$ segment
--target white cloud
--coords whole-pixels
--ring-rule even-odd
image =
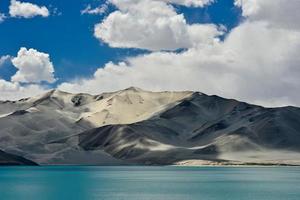
[[[9,55],[1,56],[0,59],[0,67],[5,67],[5,63],[10,62],[15,66],[18,70],[15,75],[11,77],[12,81],[7,81],[0,78],[0,100],[16,100],[22,98],[34,96],[42,93],[47,92],[48,88],[39,83],[42,81],[46,81],[51,82],[55,81],[53,73],[54,71],[52,63],[50,62],[49,55],[44,53],[39,52],[33,49],[20,48],[17,57],[13,57]]]
[[[85,92],[98,93],[106,91],[116,90],[131,86],[135,86],[151,90],[196,90],[210,94],[214,94],[269,106],[296,105],[300,106],[300,95],[299,91],[300,85],[300,70],[299,66],[300,60],[299,54],[300,50],[300,32],[298,28],[299,22],[292,17],[286,15],[297,17],[295,13],[288,13],[277,12],[277,8],[268,4],[269,0],[249,1],[254,3],[242,8],[247,19],[241,24],[230,32],[224,41],[218,41],[190,47],[187,51],[181,53],[155,52],[145,55],[129,58],[123,62],[115,64],[110,62],[95,72],[92,78],[84,78],[61,84],[60,89],[72,92]],[[131,9],[125,1],[119,14],[113,14],[125,19],[124,23],[133,12],[125,9]],[[166,19],[174,17],[171,9],[162,9],[169,14],[165,14],[161,11],[156,15],[163,15]],[[160,32],[156,30],[142,39],[154,42],[152,36]],[[291,0],[289,8],[300,8],[297,1]],[[129,38],[123,38],[125,42],[132,42],[131,34],[135,34],[130,32]],[[176,27],[176,33],[180,37],[185,37],[179,34],[183,30]],[[283,9],[287,11],[281,1],[275,0]],[[136,33],[154,29],[146,27]],[[171,48],[168,44],[162,43],[161,48],[166,47]],[[112,20],[112,26],[119,26],[119,24]],[[116,36],[114,31],[106,34]],[[197,35],[197,30],[191,32]],[[281,15],[282,19],[275,14]],[[129,28],[131,22],[129,19]]]
[[[14,76],[10,79],[14,82],[31,83],[38,83],[44,81],[51,83],[55,82],[54,73],[54,68],[52,62],[50,61],[49,54],[43,53],[38,51],[34,49],[27,49],[23,47],[19,50],[17,57],[13,58],[12,61],[13,64],[18,70]]]
[[[215,39],[220,32],[215,25],[194,24],[190,25],[186,23],[183,15],[176,13],[170,2],[188,6],[197,6],[186,3],[191,1],[141,0],[110,0],[119,9],[110,14],[102,23],[96,25],[95,36],[114,47],[131,47],[153,50],[187,48],[187,50],[179,53],[171,52],[154,52],[144,55],[127,58],[124,62],[116,63],[109,62],[103,68],[99,68],[91,78],[82,78],[61,84],[58,88],[72,92],[88,92],[96,94],[106,91],[116,90],[131,86],[135,86],[151,90],[195,90],[270,106],[293,105],[300,106],[300,80],[299,55],[300,47],[299,15],[296,11],[300,8],[299,1],[295,0],[286,1],[282,0],[242,0],[236,0],[236,5],[241,6],[246,20],[230,32],[223,42]],[[35,89],[22,86],[17,82],[8,82],[0,79],[0,93],[8,97],[33,91],[44,91],[39,85],[29,85]],[[39,82],[41,75],[37,76],[22,71],[17,81],[26,82]],[[43,80],[53,81],[53,67],[51,63],[45,73]],[[43,74],[37,70],[38,74]]]
[[[190,48],[195,46],[214,42],[216,37],[222,34],[215,25],[209,24],[197,24],[189,25],[182,14],[177,14],[172,6],[163,1],[146,0],[142,1],[132,0],[110,0],[119,10],[111,13],[100,23],[95,25],[94,33],[95,37],[113,47],[146,49],[154,51],[159,50],[175,50],[181,48]]]
[[[97,7],[93,8],[92,7],[89,3],[84,9],[80,11],[82,16],[84,14],[100,15],[105,13],[108,9],[108,4],[106,3],[103,4]]]
[[[18,83],[15,83],[3,80],[4,79],[0,79],[0,100],[17,100],[23,98],[35,96],[43,93],[47,91],[47,89],[35,84],[31,84],[26,86],[22,86]]]
[[[1,23],[6,19],[6,15],[2,13],[0,13],[0,23]]]
[[[9,8],[9,13],[11,17],[16,17],[31,18],[37,16],[48,17],[49,15],[49,10],[44,6],[40,6],[27,2],[23,2],[15,0],[11,0]]]
[[[249,19],[247,20],[267,20],[270,24],[279,28],[300,29],[300,14],[299,10],[300,6],[300,0],[288,0],[290,1],[282,0],[235,0],[235,5],[242,7],[243,15]]]
[[[191,90],[200,91],[211,94],[216,94],[227,97],[240,99],[246,101],[256,103],[261,103],[268,106],[293,104],[294,105],[300,105],[300,94],[296,92],[300,87],[299,79],[300,75],[300,71],[298,65],[300,61],[297,53],[300,49],[300,37],[299,33],[291,33],[287,31],[273,30],[269,30],[266,24],[261,23],[257,24],[246,23],[233,31],[224,43],[220,43],[203,49],[193,48],[183,53],[167,53],[159,52],[137,57],[130,58],[124,63],[115,64],[109,63],[103,68],[99,68],[91,79],[85,79],[77,80],[72,83],[65,83],[60,86],[61,89],[72,92],[90,92],[95,94],[106,91],[116,90],[131,86],[136,86],[151,90]]]

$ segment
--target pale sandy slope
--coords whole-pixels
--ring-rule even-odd
[[[87,152],[80,149],[76,138],[64,141],[65,138],[78,134],[88,129],[111,124],[128,124],[147,119],[156,113],[176,104],[179,101],[191,95],[193,92],[163,92],[157,93],[147,92],[137,88],[129,88],[124,90],[110,93],[106,93],[98,95],[80,94],[71,94],[57,90],[53,90],[45,94],[40,96],[13,102],[8,101],[0,103],[0,149],[23,156],[39,163],[50,164],[58,163],[63,164],[104,164],[107,162],[120,162],[103,151],[99,151]]]
[[[79,135],[80,146],[87,150],[93,150],[102,149],[117,158],[145,164],[171,164],[189,160],[207,160],[219,163],[231,163],[284,164],[300,164],[300,109],[292,107],[276,108],[265,108],[229,99],[225,99],[217,96],[210,96],[199,93],[194,93],[193,95],[185,99],[179,103],[157,114],[146,120],[132,124],[120,125],[112,125],[89,130],[84,132]]]

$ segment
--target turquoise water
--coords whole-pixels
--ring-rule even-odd
[[[64,167],[4,167],[0,168],[0,200],[17,200],[21,199],[36,200],[74,200],[78,199],[83,200],[87,199],[114,200],[191,200],[300,200],[300,168],[292,167],[131,167],[75,167],[68,166]]]

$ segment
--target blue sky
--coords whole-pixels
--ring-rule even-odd
[[[20,47],[24,47],[37,49],[42,52],[47,52],[51,56],[51,60],[55,67],[55,75],[58,79],[57,84],[74,78],[78,76],[91,76],[95,70],[110,61],[119,61],[129,56],[133,56],[147,52],[145,50],[122,48],[111,48],[106,44],[96,39],[93,35],[93,26],[103,20],[111,11],[115,9],[114,6],[110,6],[110,10],[105,14],[101,15],[81,15],[80,11],[86,7],[89,3],[93,6],[101,5],[105,1],[81,0],[72,1],[70,6],[70,1],[52,0],[27,0],[23,2],[30,2],[35,4],[47,6],[51,12],[51,10],[57,9],[57,13],[46,18],[36,17],[30,19],[18,18],[9,18],[0,24],[0,55],[16,55]],[[240,9],[234,6],[232,0],[219,0],[215,3],[205,8],[195,8],[180,6],[176,6],[177,13],[183,13],[188,23],[207,23],[222,24],[226,26],[229,30],[237,25],[241,17]],[[16,71],[16,67],[8,66],[0,68],[0,77],[8,81]],[[1,0],[0,8],[0,12],[8,14],[9,0]]]
[[[279,0],[114,0],[78,0],[74,1],[52,0],[0,0],[0,100],[17,99],[41,94],[53,88],[75,93],[84,92],[95,94],[123,89],[132,86],[154,91],[171,90],[193,90],[268,106],[300,105],[299,57],[300,47],[300,0],[283,1]]]

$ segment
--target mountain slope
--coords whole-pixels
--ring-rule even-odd
[[[78,139],[74,138],[67,140],[64,139],[80,133],[88,129],[109,124],[117,124],[132,123],[137,121],[146,119],[169,106],[174,104],[192,94],[191,92],[167,92],[155,93],[147,92],[137,88],[129,88],[124,90],[110,93],[106,93],[98,95],[80,94],[72,94],[56,90],[53,90],[43,95],[36,97],[12,102],[8,101],[0,103],[0,148],[8,152],[22,156],[41,164],[117,164],[124,161],[117,160],[101,150],[96,152],[87,152],[81,149],[78,145]]]
[[[266,108],[216,96],[210,96],[196,92],[149,92],[134,87],[119,91],[97,95],[81,94],[72,94],[54,90],[38,97],[26,99],[14,102],[0,102],[0,148],[7,152],[27,158],[41,164],[128,164],[132,163],[143,164],[170,164],[192,160],[206,160],[225,163],[235,162],[244,163],[300,164],[300,109],[295,107],[273,108]]]
[[[191,98],[187,98],[179,104],[147,120],[127,125],[112,125],[99,128],[85,132],[80,135],[80,144],[85,150],[103,149],[107,152],[122,159],[145,163],[150,161],[154,163],[164,164],[168,164],[188,159],[193,159],[226,160],[236,154],[243,154],[249,158],[249,162],[275,162],[289,159],[290,154],[294,160],[295,154],[290,152],[300,152],[300,109],[291,107],[281,108],[265,108],[236,101],[224,99],[216,96],[208,96],[203,94],[195,93]],[[238,161],[244,161],[244,159],[234,158]],[[257,159],[252,159],[249,157],[255,157]],[[296,156],[297,160],[300,156]],[[280,158],[277,157],[282,154]],[[270,155],[264,156],[269,153]]]
[[[22,158],[22,157],[11,154],[9,154],[0,150],[0,166],[6,165],[7,167],[7,165],[11,166],[16,165],[37,165],[37,164],[29,160]]]

